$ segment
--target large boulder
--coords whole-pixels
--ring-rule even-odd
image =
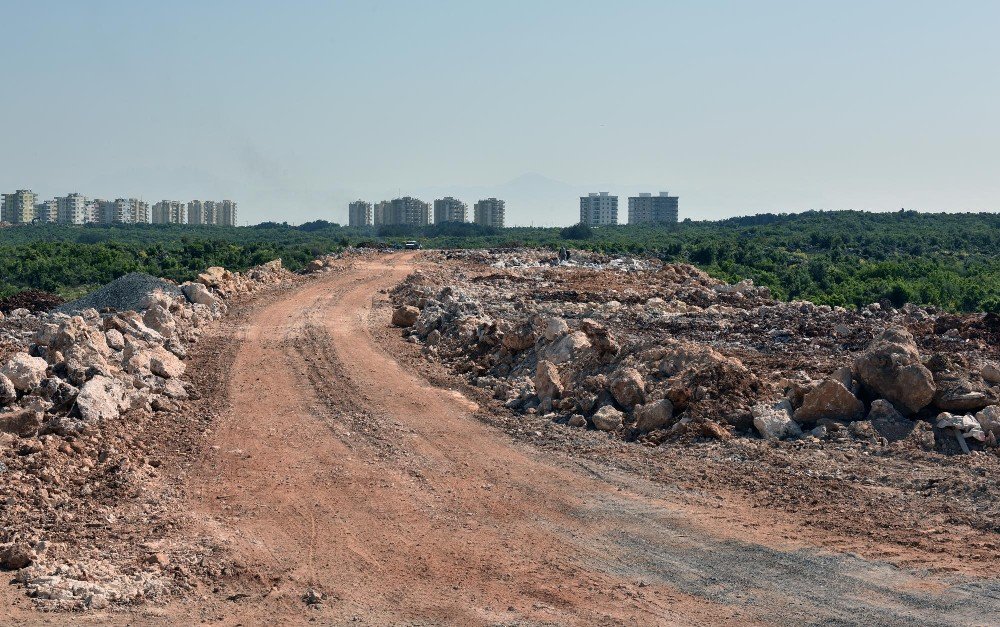
[[[30,356],[26,353],[15,353],[0,369],[0,374],[6,377],[18,391],[28,391],[39,385],[45,375],[48,365],[44,359]]]
[[[581,353],[591,347],[591,343],[586,334],[582,332],[578,331],[564,336],[560,338],[545,349],[544,354],[544,358],[553,363],[558,365],[579,357]]]
[[[166,379],[171,379],[180,377],[185,371],[185,364],[175,355],[165,348],[157,346],[152,349],[149,364],[149,368],[152,373]]]
[[[596,429],[603,431],[615,431],[623,426],[624,414],[620,411],[609,405],[605,405],[598,410],[592,417],[592,421]]]
[[[978,411],[996,402],[995,396],[991,391],[980,384],[975,384],[961,374],[953,372],[935,372],[934,376],[936,390],[933,402],[935,407],[948,412],[973,412]]]
[[[792,408],[790,402],[786,399],[772,405],[760,404],[752,408],[753,424],[764,438],[772,440],[781,439],[787,437],[799,437],[802,433],[801,428],[792,418]]]
[[[219,302],[218,297],[212,293],[210,289],[201,283],[186,283],[181,286],[182,292],[190,303],[205,305],[210,307]]]
[[[870,422],[873,428],[883,437],[890,442],[895,442],[907,438],[914,429],[915,423],[901,414],[891,403],[883,399],[878,399],[872,403],[866,420]]]
[[[663,399],[658,401],[643,405],[639,405],[634,408],[634,415],[636,419],[635,428],[642,432],[646,432],[666,427],[671,423],[673,416],[673,404],[667,399]]]
[[[551,402],[553,399],[558,398],[562,395],[563,389],[559,372],[556,366],[550,362],[545,360],[540,360],[537,365],[534,381],[536,393],[543,405],[547,401]]]
[[[89,422],[117,419],[122,409],[127,406],[127,391],[122,383],[116,379],[99,375],[86,382],[81,388],[76,400],[76,405],[83,420]]]
[[[841,381],[834,379],[828,379],[820,384],[804,395],[802,405],[794,412],[794,419],[798,422],[815,422],[821,419],[840,420],[849,422],[862,419],[864,411],[864,405]]]
[[[397,308],[393,311],[391,323],[397,327],[410,327],[415,324],[420,314],[420,310],[416,307],[409,305],[404,305]]]
[[[612,395],[620,406],[629,409],[644,402],[644,392],[645,384],[642,375],[634,368],[624,368],[617,371],[612,378],[610,387]]]
[[[936,390],[933,375],[922,363],[912,335],[903,328],[889,328],[882,333],[864,353],[856,358],[854,365],[854,371],[860,381],[876,395],[890,401],[893,405],[907,413],[916,413],[932,402]]]
[[[222,267],[209,267],[202,273],[198,275],[197,280],[207,286],[217,288],[221,288],[233,279],[232,273]]]
[[[171,337],[176,334],[176,322],[173,315],[168,309],[161,304],[157,303],[149,307],[143,315],[143,321],[146,326],[156,331],[165,337]]]

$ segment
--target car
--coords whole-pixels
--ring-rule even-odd
[[[404,248],[408,250],[416,250],[421,248],[419,242],[410,240],[404,243]]]

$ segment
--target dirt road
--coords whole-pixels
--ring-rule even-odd
[[[189,511],[194,534],[218,545],[236,569],[220,575],[217,589],[138,616],[136,622],[299,623],[314,619],[321,624],[675,624],[993,624],[1000,613],[1000,583],[966,578],[941,579],[844,554],[788,545],[766,527],[749,533],[742,519],[750,513],[710,495],[690,494],[622,474],[594,463],[540,452],[473,418],[477,406],[457,392],[431,386],[380,347],[374,335],[388,324],[388,309],[374,306],[384,292],[416,267],[413,254],[357,262],[351,270],[328,274],[255,311],[233,335],[236,348],[228,373],[228,408],[212,436],[209,452],[191,473]],[[324,597],[317,606],[303,600],[310,590]]]

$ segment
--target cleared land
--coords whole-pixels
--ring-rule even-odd
[[[51,615],[53,622],[162,624],[184,622],[260,623],[265,621],[382,624],[804,624],[989,624],[1000,610],[1000,584],[987,574],[997,562],[984,556],[971,561],[888,543],[882,560],[858,535],[811,529],[812,518],[789,503],[758,507],[747,492],[691,480],[692,460],[678,459],[677,477],[670,474],[671,456],[659,461],[647,448],[584,431],[516,418],[420,354],[389,327],[387,292],[423,262],[409,254],[346,262],[333,271],[244,310],[199,343],[190,360],[202,398],[184,411],[205,435],[162,459],[163,481],[182,491],[172,528],[163,532],[162,551],[176,559],[194,546],[201,549],[185,580],[192,587],[166,604],[93,612],[83,616]],[[3,600],[16,624],[40,619],[10,587]],[[559,434],[558,445],[540,445],[536,429]],[[190,436],[163,433],[165,451]],[[777,464],[761,463],[760,473],[776,472]],[[805,490],[808,486],[783,483],[785,490]],[[866,514],[843,511],[846,522]]]

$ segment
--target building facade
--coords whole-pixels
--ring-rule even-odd
[[[678,210],[679,196],[669,196],[669,192],[660,192],[657,196],[647,193],[642,193],[636,197],[628,197],[628,224],[676,224],[678,220]]]
[[[178,201],[163,200],[153,205],[152,209],[151,220],[152,224],[183,224],[185,215],[185,203]]]
[[[505,201],[494,198],[489,198],[478,201],[474,206],[474,222],[479,225],[492,227],[503,228],[505,219]]]
[[[445,222],[467,222],[468,218],[468,208],[466,204],[455,198],[451,197],[434,200],[434,223],[439,224]]]
[[[90,221],[90,216],[88,210],[88,202],[85,196],[78,193],[71,193],[66,196],[56,198],[57,212],[56,221],[63,224],[83,224]]]
[[[349,219],[348,224],[352,227],[364,227],[373,225],[373,207],[371,203],[362,200],[359,200],[349,203]]]
[[[193,200],[187,203],[187,223],[190,224],[199,225],[204,224],[204,203],[199,200]]]
[[[25,224],[30,223],[34,220],[36,213],[36,194],[29,190],[18,190],[11,194],[3,194],[3,199],[2,208],[0,208],[0,221],[7,222],[13,224]]]
[[[215,223],[221,226],[236,226],[237,222],[237,202],[229,200],[224,200],[216,204]]]
[[[618,196],[611,196],[607,191],[597,193],[591,193],[587,196],[580,198],[580,223],[590,226],[613,225],[618,224]]]
[[[425,226],[429,224],[430,216],[430,205],[418,199],[409,196],[381,202],[376,206],[375,213],[376,218],[380,218],[382,222],[375,222],[376,224],[395,225]]]
[[[53,223],[57,222],[58,211],[57,210],[57,199],[52,199],[39,203],[37,203],[35,207],[35,215],[34,222],[39,223]]]

